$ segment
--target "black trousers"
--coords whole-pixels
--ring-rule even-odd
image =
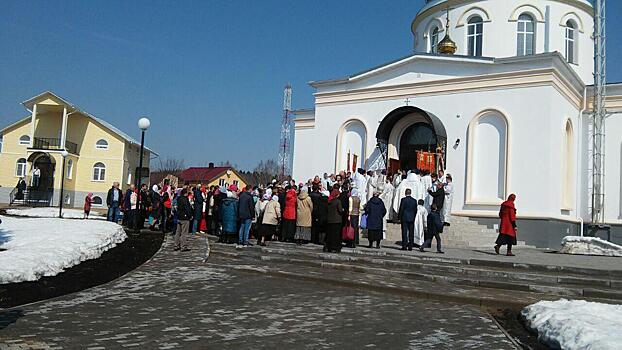
[[[425,240],[423,247],[430,248],[431,248],[431,246],[432,238],[436,239],[437,252],[438,251],[442,251],[441,246],[441,238],[439,233],[436,234],[432,237]]]
[[[401,222],[402,240],[402,248],[408,248],[412,249],[412,248],[414,244],[414,221],[412,222]]]

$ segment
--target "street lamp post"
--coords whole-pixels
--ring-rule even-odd
[[[61,178],[61,184],[59,202],[59,218],[62,218],[62,212],[64,201],[64,187],[65,169],[66,159],[68,155],[68,152],[64,149],[61,153],[63,159],[62,163]]]
[[[140,198],[143,161],[144,146],[145,132],[150,126],[150,120],[145,117],[138,120],[138,126],[141,130],[141,142],[139,158],[139,167],[137,173],[136,184],[136,188],[138,192],[136,208],[135,223],[135,232],[138,233],[140,232],[139,225],[139,221],[141,217],[140,212],[140,206],[141,202]]]

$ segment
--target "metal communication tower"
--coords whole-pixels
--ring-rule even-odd
[[[291,104],[292,89],[290,84],[287,84],[284,89],[283,116],[282,120],[278,159],[279,163],[279,177],[282,178],[290,174],[290,145],[291,123],[292,122],[291,117],[292,113]]]
[[[595,23],[594,32],[594,80],[593,103],[593,125],[592,132],[593,150],[592,179],[593,183],[592,196],[592,224],[604,224],[604,199],[605,195],[604,191],[605,143],[605,128],[604,124],[606,116],[604,101],[606,94],[606,62],[605,17],[605,0],[594,0],[594,19]]]

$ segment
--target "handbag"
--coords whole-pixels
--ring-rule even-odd
[[[361,216],[360,224],[360,228],[363,229],[367,229],[367,223],[368,215],[366,213]]]
[[[355,237],[355,234],[354,229],[351,224],[350,220],[348,220],[348,224],[342,229],[342,240],[345,241],[353,241]]]

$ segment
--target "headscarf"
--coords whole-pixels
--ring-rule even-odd
[[[202,185],[201,187],[201,191],[203,194],[207,193],[207,190],[205,185]]]
[[[309,193],[308,192],[308,187],[304,186],[300,189],[301,194],[303,192]]]
[[[279,199],[277,195],[273,195],[271,200],[274,201],[278,202]]]
[[[340,194],[339,190],[335,189],[333,189],[328,199],[328,202],[330,202],[335,199],[339,197],[340,195]]]
[[[94,197],[93,196],[93,193],[91,192],[89,193],[88,193],[87,197],[90,198]]]
[[[516,210],[514,202],[516,198],[516,195],[514,194],[510,194],[508,198],[505,202],[502,203],[502,207],[507,207],[512,208],[515,212]]]
[[[158,186],[157,184],[152,186],[152,191],[154,192],[158,192]]]
[[[270,195],[266,193],[266,195],[265,193],[262,197],[262,200],[267,201],[265,200],[270,200],[271,198],[271,196]]]

